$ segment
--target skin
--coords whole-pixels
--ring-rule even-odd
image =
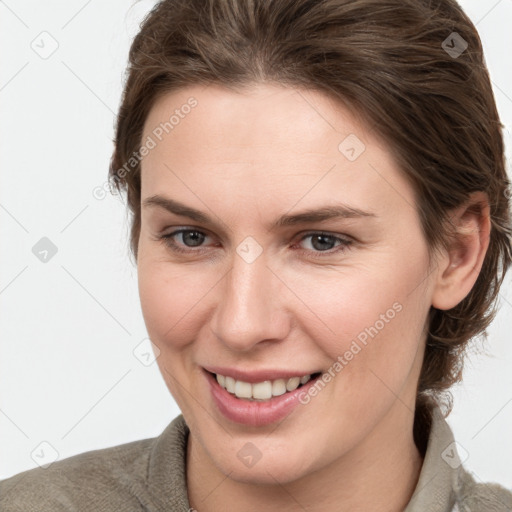
[[[416,389],[424,351],[426,318],[431,306],[450,309],[466,296],[476,280],[488,245],[489,227],[488,207],[482,194],[475,193],[468,204],[454,212],[451,221],[461,234],[459,243],[430,259],[415,205],[413,189],[396,166],[391,150],[345,108],[318,91],[290,89],[276,84],[260,84],[238,93],[216,86],[193,86],[165,95],[155,103],[145,123],[143,140],[192,96],[199,102],[142,160],[142,202],[157,194],[176,200],[213,217],[214,225],[190,220],[153,205],[143,206],[138,251],[138,270],[141,305],[150,338],[159,349],[158,366],[191,431],[187,449],[187,476],[190,505],[201,512],[228,510],[236,502],[236,510],[295,510],[400,511],[406,506],[414,490],[423,461],[412,437]],[[401,308],[308,404],[296,407],[281,423],[252,428],[231,422],[216,409],[200,367],[216,365],[247,370],[274,368],[298,370],[299,374],[328,370],[364,329],[374,325],[397,302]],[[339,203],[370,212],[373,216],[334,219],[267,230],[268,225],[282,215]],[[337,147],[351,133],[364,142],[365,151],[352,162]],[[160,237],[184,227],[201,233],[197,247],[192,236],[175,235],[173,241],[191,254],[176,253]],[[250,264],[235,251],[248,235],[257,241],[263,252]],[[249,441],[263,456],[252,468],[243,464],[236,454]],[[313,235],[319,231],[353,242],[347,246],[333,238],[317,244]],[[480,211],[465,208],[471,204],[481,204]]]

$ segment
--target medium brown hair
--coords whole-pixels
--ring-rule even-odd
[[[484,332],[495,314],[497,294],[511,261],[511,225],[503,142],[500,123],[477,29],[454,0],[165,0],[158,3],[144,19],[130,49],[127,76],[118,117],[109,176],[117,191],[126,191],[131,217],[131,250],[136,260],[141,220],[140,160],[131,158],[139,151],[144,123],[155,101],[162,95],[193,84],[219,84],[236,90],[263,81],[317,90],[337,99],[362,117],[388,145],[414,189],[423,231],[430,248],[445,246],[449,239],[449,212],[464,203],[472,191],[484,191],[489,198],[491,222],[490,244],[477,282],[465,299],[448,311],[430,308],[426,349],[418,386],[417,405],[426,421],[432,400],[461,378],[463,354],[470,339]],[[448,49],[462,50],[458,56]]]

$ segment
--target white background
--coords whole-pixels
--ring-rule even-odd
[[[92,196],[93,188],[105,184],[112,145],[114,118],[119,102],[129,46],[141,19],[154,2],[139,2],[86,0],[0,2],[0,45],[3,54],[0,69],[0,165],[1,171],[0,204],[1,238],[0,265],[0,480],[49,460],[158,435],[179,412],[155,364],[146,367],[132,353],[146,336],[138,299],[136,271],[128,256],[128,226],[126,208],[119,197],[108,194],[101,201]],[[512,351],[510,335],[512,324],[512,288],[510,274],[500,296],[501,307],[484,348],[489,355],[472,355],[466,366],[464,384],[454,389],[455,406],[449,419],[466,465],[479,481],[495,481],[512,488]],[[506,129],[507,155],[511,161],[512,103],[512,71],[510,67],[512,0],[491,1],[466,0],[461,3],[481,34],[501,117]],[[59,250],[46,264],[35,257],[31,248],[43,237],[48,237]],[[58,43],[58,49],[45,60],[31,48],[45,38],[45,50]],[[151,347],[146,340],[141,352]]]

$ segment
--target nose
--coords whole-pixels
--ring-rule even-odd
[[[255,261],[249,263],[237,254],[234,255],[232,268],[226,275],[218,287],[218,302],[211,323],[211,329],[218,339],[231,350],[242,352],[250,351],[260,344],[268,342],[275,342],[285,338],[288,332],[290,323],[290,313],[285,306],[287,299],[286,286],[283,282],[268,265],[263,252]]]

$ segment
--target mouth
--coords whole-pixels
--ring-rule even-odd
[[[215,373],[211,367],[208,371],[203,367],[203,373],[206,378],[212,400],[216,410],[223,417],[231,422],[251,427],[263,427],[281,421],[299,407],[302,395],[307,394],[310,387],[315,385],[321,376],[321,371],[310,374],[294,375],[289,372],[258,372],[249,374],[230,370],[231,375],[224,375],[229,371],[216,369]]]
[[[216,380],[219,386],[235,397],[242,400],[263,402],[272,400],[274,398],[291,393],[307,384],[309,382],[317,379],[321,374],[321,372],[317,372],[300,376],[284,377],[271,380],[265,380],[258,382],[247,382],[242,380],[238,380],[230,376],[223,375],[219,373],[207,372]]]

